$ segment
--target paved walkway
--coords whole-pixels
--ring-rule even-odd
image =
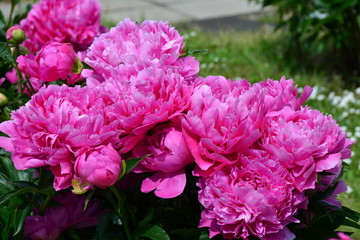
[[[100,0],[103,8],[103,18],[117,22],[127,17],[137,21],[141,21],[145,19],[163,20],[168,21],[171,23],[177,23],[202,20],[254,13],[261,11],[261,6],[252,2],[250,3],[246,0]]]
[[[249,3],[247,0],[100,0],[102,7],[102,17],[106,20],[116,22],[118,22],[127,17],[137,21],[141,21],[145,19],[164,20],[173,23],[191,22],[195,21],[227,17],[248,14],[257,13],[261,11],[261,6],[252,2]],[[8,17],[10,9],[10,5],[6,3],[0,3],[0,8],[6,17]]]

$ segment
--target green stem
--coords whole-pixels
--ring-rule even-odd
[[[39,214],[42,216],[43,215],[46,208],[50,202],[53,196],[53,190],[49,192],[48,192],[45,202],[40,208],[39,210]]]
[[[25,83],[28,89],[30,96],[34,94],[36,92],[31,82],[29,77],[27,76],[26,75],[26,79]]]
[[[11,118],[9,114],[5,108],[5,106],[2,110],[6,119],[8,120],[12,119]]]
[[[9,17],[7,25],[7,30],[10,26],[11,28],[12,22],[12,17],[15,7],[15,3],[14,5],[12,0],[11,3],[11,8]]]
[[[109,187],[115,196],[119,204],[119,208],[116,208],[117,215],[118,215],[122,222],[125,232],[126,236],[128,240],[132,239],[132,236],[131,236],[128,223],[123,199],[118,191],[115,187],[114,185],[113,185]]]
[[[16,73],[18,78],[18,82],[19,90],[20,90],[19,95],[22,95],[23,93],[23,86],[22,86],[24,82],[21,71],[20,70],[17,65],[16,60],[14,64],[15,65],[13,65],[16,70]],[[20,54],[20,51],[19,46],[17,43],[15,46],[14,57],[15,61]]]

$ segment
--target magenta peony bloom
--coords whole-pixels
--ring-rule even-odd
[[[27,18],[23,19],[20,23],[21,28],[26,32],[29,39],[24,42],[24,45],[29,48],[32,53],[37,52],[46,42],[53,41],[64,43],[71,43],[76,51],[81,51],[86,49],[92,42],[94,38],[100,35],[100,10],[101,12],[99,0],[74,0],[70,1],[66,0],[40,0],[39,4],[34,4],[32,10],[28,13]]]
[[[173,69],[160,68],[156,66],[152,66],[140,71],[137,76],[131,77],[126,84],[120,83],[119,78],[115,80],[110,80],[98,86],[99,95],[108,103],[105,112],[109,121],[118,121],[119,127],[122,131],[119,144],[113,146],[122,154],[131,151],[136,144],[141,141],[147,132],[157,124],[165,122],[177,116],[186,110],[189,102],[189,96],[191,95],[193,87],[191,82],[186,81],[179,73],[171,71]]]
[[[262,147],[280,159],[280,163],[291,172],[295,180],[294,185],[301,191],[308,189],[314,189],[317,178],[317,173],[329,170],[340,164],[342,159],[350,158],[351,153],[350,148],[352,143],[336,122],[331,116],[325,116],[318,111],[307,108],[302,108],[298,111],[295,111],[289,107],[285,107],[280,111],[270,117],[264,122],[263,135],[261,142]]]
[[[286,225],[292,222],[299,222],[294,216],[299,208],[305,208],[307,204],[307,198],[293,186],[291,179],[292,177],[285,168],[279,166],[278,161],[270,158],[260,151],[248,151],[245,155],[240,156],[239,165],[228,166],[217,171],[210,177],[200,179],[198,185],[200,187],[199,196],[199,201],[205,208],[202,213],[199,227],[208,227],[210,231],[210,237],[220,234],[226,239],[236,239],[241,238],[246,240],[251,236],[263,239],[294,239],[295,235],[286,228]]]
[[[46,208],[43,216],[37,215],[37,211],[35,211],[35,215],[26,217],[24,227],[24,238],[32,240],[54,240],[59,239],[61,232],[70,229],[80,229],[97,225],[103,212],[96,200],[91,199],[84,210],[86,196],[81,196],[73,194],[70,192],[65,192],[54,197],[53,201],[60,203],[62,206],[50,207]]]
[[[117,128],[118,124],[116,120],[109,121],[104,114],[104,103],[93,89],[76,87],[71,89],[65,85],[61,86],[51,85],[46,88],[44,86],[37,94],[33,95],[30,101],[19,109],[11,113],[12,120],[0,123],[0,130],[10,137],[0,137],[0,146],[8,151],[12,152],[12,160],[16,168],[20,170],[37,167],[49,166],[55,177],[54,187],[57,191],[69,187],[74,176],[74,163],[80,152],[85,147],[96,147],[102,145],[117,144],[120,132]]]
[[[117,180],[120,174],[121,157],[113,147],[109,143],[108,147],[103,145],[98,147],[92,148],[86,147],[80,151],[79,155],[76,160],[74,168],[76,174],[80,179],[82,183],[87,183],[103,188],[113,185]]]
[[[214,77],[210,76],[205,79],[199,78],[196,80],[193,94],[190,99],[190,105],[189,110],[182,122],[183,126],[185,139],[191,152],[194,157],[197,164],[195,171],[195,175],[206,177],[210,175],[215,171],[232,164],[236,163],[241,153],[255,143],[260,136],[260,129],[264,113],[262,108],[263,104],[264,96],[259,89],[252,89],[246,80],[233,81],[227,80],[223,77]]]
[[[76,55],[71,45],[67,43],[49,42],[43,46],[36,56],[32,55],[20,56],[17,59],[18,64],[20,70],[24,73],[31,77],[33,77],[46,82],[52,82],[61,79],[63,80],[67,78],[70,73],[71,73],[73,68],[76,61]]]
[[[142,160],[135,171],[139,173],[144,172],[157,172],[142,182],[141,191],[146,193],[155,190],[155,195],[162,198],[172,198],[181,194],[185,188],[186,182],[186,177],[184,169],[186,166],[194,161],[185,142],[180,126],[174,122],[171,123],[159,125],[150,131],[141,142],[136,145],[132,152],[134,157],[139,158],[147,155],[151,155]]]
[[[152,65],[158,65],[162,68],[173,68],[172,72],[177,72],[186,79],[195,77],[199,70],[199,64],[194,58],[189,56],[180,58],[184,44],[183,39],[175,29],[164,22],[146,21],[139,25],[129,19],[125,19],[107,33],[103,34],[94,41],[82,58],[85,62],[93,68],[94,72],[88,70],[88,77],[87,82],[88,86],[94,86],[112,77],[120,75],[127,80],[132,76],[136,75],[142,70]]]
[[[339,239],[332,238],[328,240],[352,240],[352,238],[349,238],[351,237],[341,232],[339,232],[338,235]]]

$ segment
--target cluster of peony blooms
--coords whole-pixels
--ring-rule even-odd
[[[98,21],[98,4],[91,0],[66,1],[52,1],[40,1],[21,23],[21,27],[29,38],[25,43],[33,53],[18,58],[19,69],[37,84],[36,92],[27,104],[11,114],[12,120],[1,123],[0,128],[9,137],[0,137],[0,146],[11,153],[15,167],[20,170],[42,167],[50,170],[54,176],[54,187],[57,191],[73,187],[78,194],[97,187],[105,188],[116,183],[121,173],[122,162],[129,158],[144,158],[133,171],[138,174],[149,173],[140,186],[143,193],[154,192],[159,198],[173,198],[182,194],[186,185],[186,169],[191,169],[193,176],[198,177],[198,198],[203,207],[199,227],[209,227],[210,237],[220,234],[226,239],[257,237],[261,239],[294,239],[295,235],[287,228],[287,224],[300,222],[295,216],[300,209],[306,209],[308,205],[308,193],[312,191],[323,191],[336,185],[335,192],[324,201],[335,206],[341,206],[335,195],[346,190],[346,185],[337,179],[342,170],[342,160],[350,157],[352,143],[336,122],[330,117],[303,105],[311,93],[311,87],[306,87],[300,96],[292,80],[268,81],[251,84],[245,79],[235,81],[219,76],[198,77],[199,62],[185,53],[183,37],[165,22],[145,21],[141,24],[126,19],[108,32],[100,33],[99,24],[87,25]],[[78,58],[90,67],[74,77],[72,72]],[[49,32],[34,32],[39,24],[49,24]],[[47,84],[60,79],[64,81],[62,86]],[[34,216],[26,220],[25,227],[32,221],[41,221]],[[87,9],[82,13],[82,5],[95,9],[95,14]],[[80,15],[84,20],[78,24],[73,18]],[[79,79],[86,82],[86,86],[75,85]],[[65,9],[71,12],[66,15],[56,14]],[[61,24],[73,24],[74,28],[64,28]],[[93,37],[99,35],[89,47]]]

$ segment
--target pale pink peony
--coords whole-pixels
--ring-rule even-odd
[[[81,196],[73,194],[70,192],[66,192],[58,195],[53,198],[53,201],[58,202],[62,206],[50,207],[46,208],[44,215],[38,215],[35,209],[35,215],[26,217],[24,225],[24,238],[31,240],[54,240],[59,239],[61,232],[71,229],[80,229],[97,225],[103,212],[100,208],[99,203],[93,199],[89,201],[85,209],[84,209],[86,198],[86,196]]]
[[[339,239],[332,238],[328,240],[351,240],[353,239],[349,236],[341,232],[339,232],[338,235]]]
[[[189,102],[189,98],[192,92],[193,84],[185,80],[179,73],[171,71],[173,69],[160,68],[156,66],[151,66],[138,72],[137,76],[134,76],[127,80],[127,84],[123,84],[119,79],[114,80],[110,80],[98,86],[99,95],[108,103],[105,111],[109,121],[118,121],[119,127],[123,132],[121,133],[119,145],[113,146],[122,154],[130,151],[138,142],[142,140],[146,133],[157,124],[165,122],[177,116],[186,110]]]
[[[282,109],[286,106],[291,108],[295,110],[300,110],[300,107],[303,105],[310,95],[312,91],[311,87],[305,86],[302,94],[298,98],[298,90],[296,85],[295,87],[292,80],[287,80],[283,76],[279,81],[275,81],[270,79],[264,82],[263,81],[253,84],[252,88],[257,88],[265,92],[264,106],[268,116],[270,114],[273,112],[278,111]]]
[[[24,45],[29,48],[32,53],[36,52],[46,43],[50,41],[55,41],[65,43],[71,43],[76,51],[84,50],[92,43],[93,39],[101,34],[100,19],[100,4],[98,0],[40,0],[39,4],[34,4],[32,10],[28,13],[27,18],[23,19],[20,23],[21,28],[25,31],[29,39],[24,42]]]
[[[172,68],[172,71],[180,73],[185,78],[193,78],[199,72],[199,64],[194,58],[189,56],[180,58],[184,44],[183,39],[176,30],[165,22],[149,21],[145,21],[140,25],[134,22],[129,19],[125,19],[107,33],[103,34],[95,40],[81,59],[93,68],[95,71],[87,71],[88,78],[86,83],[90,86],[94,86],[110,78],[119,75],[123,78],[129,79],[132,75],[137,75],[139,71],[152,65],[157,65],[164,68]]]
[[[78,156],[75,162],[74,170],[76,175],[80,178],[80,183],[87,183],[103,188],[113,185],[119,177],[121,168],[121,157],[113,147],[109,144],[108,146],[100,145],[102,146],[92,148],[86,147],[80,151]]]
[[[8,151],[12,152],[12,160],[16,168],[20,170],[37,167],[49,166],[55,177],[54,186],[55,190],[60,190],[69,187],[74,176],[74,163],[81,149],[85,147],[96,147],[100,145],[117,144],[120,132],[117,128],[118,124],[116,120],[109,121],[104,114],[104,103],[93,89],[76,87],[71,89],[65,85],[61,86],[51,85],[46,88],[44,87],[36,94],[31,99],[26,105],[11,113],[12,120],[4,122],[0,124],[0,130],[10,137],[0,137],[0,146]]]
[[[162,198],[172,198],[182,194],[186,184],[185,166],[186,166],[194,161],[189,151],[182,134],[181,127],[179,123],[172,122],[159,125],[150,131],[140,143],[138,143],[132,151],[132,155],[137,158],[148,156],[142,160],[135,170],[136,173],[149,172],[157,172],[142,182],[141,191],[146,193],[155,190],[155,195]]]
[[[267,118],[264,124],[261,142],[261,146],[272,154],[280,159],[280,163],[291,172],[295,180],[294,185],[301,191],[308,189],[314,189],[317,178],[317,173],[329,170],[340,164],[342,159],[350,158],[351,153],[350,148],[352,144],[340,127],[332,117],[323,115],[319,111],[308,108],[302,108],[298,111],[295,111],[289,107],[285,107],[280,111],[273,113],[271,117]]]
[[[64,80],[68,77],[72,70],[76,61],[76,55],[71,44],[65,43],[53,42],[49,42],[43,46],[36,56],[29,54],[25,56],[19,56],[17,59],[19,69],[24,73],[29,76],[47,82],[52,82],[60,79]]]
[[[202,212],[199,227],[208,227],[210,231],[210,237],[220,234],[226,239],[236,239],[241,238],[247,240],[251,236],[263,239],[294,239],[295,235],[287,229],[286,225],[293,222],[300,222],[293,216],[297,213],[298,209],[305,208],[307,204],[307,198],[294,187],[291,180],[292,177],[285,168],[279,166],[278,160],[269,158],[264,152],[258,151],[247,151],[247,153],[239,158],[239,165],[228,166],[217,171],[210,177],[200,179],[198,185],[200,187],[199,196],[199,201],[205,208]]]
[[[249,83],[245,80],[232,81],[228,80],[223,77],[214,77],[210,76],[205,79],[199,78],[196,80],[193,94],[190,99],[190,103],[189,110],[182,122],[185,139],[191,152],[194,157],[197,164],[195,171],[195,175],[206,177],[210,175],[215,171],[229,165],[236,163],[241,153],[255,143],[260,136],[260,129],[264,114],[263,107],[264,94],[258,89],[251,89]]]

